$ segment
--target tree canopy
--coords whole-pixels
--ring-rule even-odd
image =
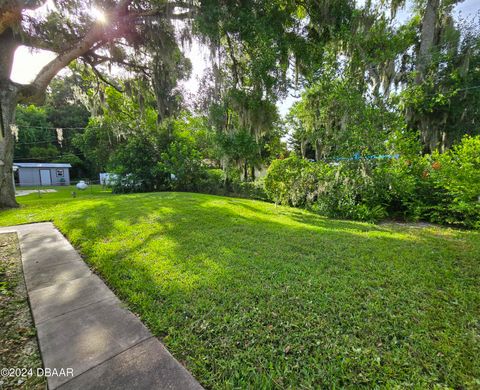
[[[4,0],[0,5],[0,84],[1,129],[0,148],[0,202],[2,207],[15,205],[11,176],[14,146],[12,128],[16,104],[41,104],[48,93],[46,111],[36,113],[34,108],[21,108],[18,117],[25,134],[20,135],[24,145],[17,145],[17,156],[30,138],[47,143],[52,135],[34,134],[35,115],[43,117],[42,127],[87,127],[77,138],[77,145],[70,144],[60,153],[81,154],[80,146],[106,136],[92,130],[108,124],[112,111],[122,115],[121,105],[130,105],[141,114],[133,116],[141,121],[148,112],[155,117],[155,126],[161,128],[182,116],[186,107],[178,82],[188,79],[192,67],[182,48],[196,39],[209,48],[211,66],[203,80],[191,114],[200,118],[214,144],[210,143],[209,152],[226,172],[232,167],[243,170],[243,177],[253,179],[257,168],[273,155],[281,153],[280,141],[284,128],[275,103],[295,90],[302,92],[302,97],[287,117],[288,128],[301,154],[317,159],[357,153],[381,153],[389,139],[400,131],[418,133],[425,152],[447,149],[464,135],[478,133],[478,81],[479,37],[478,26],[467,21],[455,21],[452,12],[457,0],[416,0],[412,15],[400,23],[395,17],[398,10],[406,5],[404,1],[368,1],[361,5],[352,0],[224,0],[176,1],[172,0],[66,1],[34,1]],[[52,51],[56,55],[28,85],[21,85],[10,81],[14,52],[20,45]],[[106,166],[109,157],[102,153],[89,162],[91,172]],[[116,138],[134,133],[123,131],[135,122],[125,116],[129,125],[110,128]],[[55,81],[54,77],[67,65],[75,70],[73,76]],[[54,150],[48,146],[37,145],[36,155],[44,154],[53,158]],[[33,123],[23,123],[21,111],[31,116]],[[118,91],[118,104],[112,106],[113,90]],[[116,76],[112,69],[123,69],[122,76]],[[106,100],[106,86],[112,87]]]

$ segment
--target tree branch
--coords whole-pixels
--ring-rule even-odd
[[[232,67],[235,84],[235,88],[238,85],[239,81],[238,64],[235,57],[232,42],[228,33],[225,30],[225,34],[227,39],[228,46],[228,50],[229,54],[232,61]]]
[[[200,11],[199,7],[193,4],[186,2],[175,2],[173,3],[167,3],[164,7],[147,10],[132,12],[130,15],[135,18],[148,17],[157,16],[161,16],[173,19],[183,19],[192,18]],[[189,10],[176,14],[174,12],[175,8],[183,8]]]
[[[104,62],[110,62],[124,65],[124,66],[128,67],[142,71],[144,71],[148,70],[148,67],[134,63],[109,57],[108,56],[100,55],[92,51],[92,52],[86,54],[86,55],[83,57],[88,59],[87,62],[94,65],[100,64]],[[92,57],[91,61],[88,57]]]
[[[98,23],[94,24],[86,35],[75,43],[70,45],[62,51],[58,50],[58,56],[44,66],[32,83],[24,86],[19,92],[18,101],[23,102],[30,102],[34,103],[43,101],[45,91],[51,80],[55,77],[57,73],[75,59],[84,56],[88,63],[89,55],[101,58],[102,56],[96,55],[93,51],[108,42],[116,38],[121,37],[127,33],[130,25],[137,19],[144,17],[155,16],[159,16],[172,19],[182,19],[193,18],[199,7],[190,2],[186,1],[176,1],[171,3],[167,3],[164,7],[157,9],[142,11],[138,11],[128,10],[132,0],[121,0],[111,12],[107,12],[110,18],[110,24],[108,28]],[[52,51],[52,49],[47,43],[40,39],[29,35],[25,35],[23,44],[33,47]],[[147,75],[146,68],[120,60],[115,60],[103,56],[102,60],[115,62],[141,70]],[[178,8],[188,9],[188,11],[179,13],[173,13]],[[89,62],[98,76],[100,73],[94,68],[95,64],[93,60]],[[103,76],[99,77],[104,81],[108,83]]]
[[[88,33],[68,50],[60,54],[46,65],[45,65],[32,83],[23,87],[19,93],[18,100],[22,102],[42,102],[44,98],[44,94],[47,87],[51,80],[55,77],[57,73],[75,59],[86,53],[98,42],[106,38],[113,39],[119,31],[117,24],[122,22],[123,16],[128,15],[127,9],[132,0],[122,0],[111,13],[112,17],[111,28],[106,28],[99,23],[94,24]]]
[[[57,53],[59,53],[61,50],[53,48],[51,44],[41,38],[30,35],[28,33],[22,32],[17,39],[17,43],[31,48],[51,51]]]
[[[97,77],[102,81],[107,84],[111,86],[119,92],[123,93],[125,91],[122,89],[117,85],[108,80],[95,66],[91,63],[87,61],[85,62],[88,63]]]
[[[69,50],[59,55],[42,68],[42,69],[33,82],[25,87],[20,93],[19,101],[37,102],[42,101],[44,92],[50,82],[56,74],[73,60],[79,57],[90,49],[93,44],[99,40],[103,35],[103,28],[97,24],[91,29],[89,33]]]
[[[21,8],[16,1],[7,1],[0,6],[0,35],[7,29],[12,27],[17,24],[21,21]]]

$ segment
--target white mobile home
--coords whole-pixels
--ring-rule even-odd
[[[71,165],[67,163],[14,163],[13,165],[17,168],[16,171],[18,175],[18,179],[17,184],[20,186],[37,186],[70,185],[70,180],[69,169]]]

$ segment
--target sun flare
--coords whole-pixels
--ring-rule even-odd
[[[103,24],[106,24],[108,20],[106,14],[101,10],[95,7],[94,6],[91,10],[91,15],[99,22]]]

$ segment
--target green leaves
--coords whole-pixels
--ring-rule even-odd
[[[456,224],[480,229],[480,136],[474,137],[465,136],[460,143],[445,153],[441,154],[437,152],[428,157],[427,160],[430,166],[428,170],[435,187],[437,191],[445,193],[443,198],[440,204],[434,205],[435,215],[435,219],[440,222],[445,221],[450,224]]]
[[[464,137],[462,142],[443,154],[437,152],[422,157],[414,140],[415,135],[407,136],[403,134],[404,139],[397,137],[395,150],[403,152],[398,158],[384,159],[367,159],[332,161],[328,164],[323,162],[310,162],[294,155],[284,160],[275,160],[269,168],[265,180],[265,187],[268,197],[276,203],[307,208],[326,216],[371,221],[381,220],[387,217],[420,220],[480,229],[480,137]]]
[[[328,74],[322,77],[304,92],[301,99],[292,109],[289,115],[289,122],[294,128],[293,136],[297,144],[309,143],[315,151],[315,159],[350,157],[356,153],[367,154],[383,154],[385,150],[385,141],[390,133],[401,125],[398,114],[390,110],[384,105],[377,101],[367,101],[364,97],[361,89],[352,79],[340,77],[332,79]]]

